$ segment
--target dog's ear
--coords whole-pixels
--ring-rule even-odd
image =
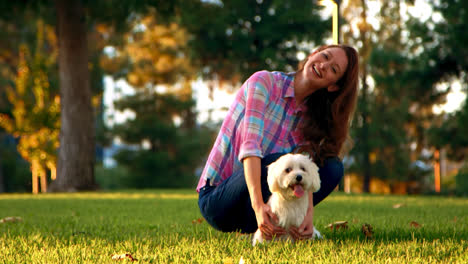
[[[275,168],[279,166],[275,163],[277,162],[274,162],[267,166],[268,168],[267,182],[269,186],[270,191],[273,193],[274,192],[278,192],[280,189],[278,183],[278,177],[279,179],[278,170]]]
[[[308,169],[310,174],[311,172],[312,179],[311,190],[312,192],[316,192],[319,191],[321,184],[319,173],[318,171],[319,169],[318,167],[314,162],[310,161],[308,165]]]

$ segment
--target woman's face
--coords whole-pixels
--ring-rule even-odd
[[[331,47],[333,48],[328,48],[310,55],[309,56],[307,61],[304,66],[303,73],[303,78],[316,87],[323,88],[327,88],[330,92],[335,91],[340,88],[336,84],[346,71],[348,63],[348,59],[344,50],[338,47]]]

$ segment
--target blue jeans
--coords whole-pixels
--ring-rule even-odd
[[[257,225],[255,213],[251,205],[251,202],[243,170],[237,172],[217,186],[212,186],[208,183],[200,190],[198,203],[201,213],[208,223],[216,229],[225,232],[229,232],[238,231],[244,233],[254,233],[257,229]],[[313,194],[313,198],[314,206],[318,204],[332,192],[341,180],[344,174],[343,165],[339,158],[336,157],[327,159],[322,167],[319,166],[319,172],[321,180],[321,187],[319,191]],[[271,195],[267,182],[267,166],[276,160],[285,153],[277,153],[268,155],[261,160],[261,185],[263,200],[266,203]]]

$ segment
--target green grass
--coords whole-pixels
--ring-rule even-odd
[[[0,224],[0,263],[130,263],[129,259],[117,261],[111,259],[113,255],[128,253],[140,263],[238,263],[241,258],[247,263],[468,263],[468,198],[359,195],[333,194],[315,209],[315,225],[327,239],[318,241],[275,242],[252,248],[249,238],[233,233],[222,233],[210,228],[206,222],[199,223],[195,220],[201,217],[197,205],[197,196],[193,190],[149,190],[103,193],[54,194],[37,195],[15,194],[0,195],[0,218],[11,216],[21,217],[24,221]],[[347,220],[349,228],[345,230],[330,230],[324,226],[339,220]],[[373,238],[369,240],[361,233],[361,226],[366,223],[374,228]],[[409,226],[413,220],[422,226],[418,228]],[[403,203],[402,208],[394,209],[393,204]]]

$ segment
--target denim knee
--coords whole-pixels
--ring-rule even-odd
[[[326,159],[323,166],[319,167],[319,173],[321,181],[321,186],[318,192],[314,193],[313,198],[314,205],[316,205],[328,196],[336,187],[339,183],[343,177],[344,173],[344,168],[341,160],[337,157]]]
[[[334,158],[330,158],[326,159],[323,166],[319,168],[319,172],[321,176],[323,175],[327,177],[327,181],[335,182],[338,183],[343,177],[344,173],[344,169],[342,161],[337,157],[332,157]]]

